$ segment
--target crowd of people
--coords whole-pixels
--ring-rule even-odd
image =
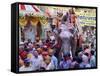
[[[28,34],[28,38],[23,40],[19,43],[19,71],[38,71],[53,70],[70,69],[90,68],[96,67],[96,46],[95,48],[96,42],[96,38],[94,34],[95,31],[91,32],[91,34],[90,41],[87,41],[87,38],[89,35],[87,35],[88,31],[82,31],[82,30],[81,26],[78,23],[78,18],[73,9],[74,8],[70,9],[69,10],[64,16],[62,12],[58,13],[56,17],[53,18],[49,26],[50,29],[46,31],[45,37],[43,38],[41,38],[40,33],[41,35],[42,29],[41,30],[37,29],[41,32],[35,31],[37,32],[36,34],[32,33],[31,35],[33,35],[30,37]],[[31,32],[32,32],[32,29],[28,30]],[[33,31],[36,30],[34,27]],[[34,38],[31,38],[32,36]],[[28,29],[23,29],[26,30]],[[31,33],[26,33],[29,34]],[[28,27],[30,27],[29,25]],[[81,30],[79,29],[81,28]],[[84,36],[88,36],[86,37]],[[40,29],[40,26],[39,27]],[[24,35],[24,32],[23,33]]]

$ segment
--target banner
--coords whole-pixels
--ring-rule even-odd
[[[76,13],[78,16],[80,25],[83,26],[94,26],[95,28],[96,24],[96,15],[95,10],[91,10],[85,9],[83,10],[79,9],[81,10],[76,12]]]

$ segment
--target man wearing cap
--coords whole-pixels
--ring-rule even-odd
[[[54,70],[54,65],[52,61],[50,56],[48,55],[46,55],[44,61],[42,63],[41,67],[44,68],[46,69],[44,70]]]
[[[44,51],[40,48],[37,48],[38,56],[39,57],[42,62],[43,60],[42,51]]]
[[[42,53],[43,61],[41,63],[41,67],[39,68],[44,68],[45,71],[46,69],[46,65],[45,60],[47,59],[48,53],[47,51],[43,51]]]
[[[19,54],[21,58],[22,59],[28,58],[27,57],[27,53],[24,49],[24,43],[22,41],[19,46]]]

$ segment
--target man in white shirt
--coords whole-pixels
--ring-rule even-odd
[[[57,69],[58,67],[58,59],[53,55],[54,53],[53,49],[49,49],[49,56],[50,56],[52,61],[54,65],[54,68]]]
[[[82,57],[82,63],[80,63],[80,68],[90,68],[92,66],[89,64],[89,60],[88,56],[87,56],[83,54]]]
[[[49,55],[45,58],[47,59],[44,61],[46,65],[45,69],[48,70],[54,70],[54,65],[52,61],[50,56]]]
[[[39,70],[40,69],[41,61],[42,58],[40,57],[39,56],[37,51],[34,51],[33,56],[31,59],[32,65],[33,70]]]

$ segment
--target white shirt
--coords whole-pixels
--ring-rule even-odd
[[[54,65],[52,60],[48,65],[43,61],[41,64],[41,67],[43,67],[47,70],[54,70],[54,68],[55,70]]]
[[[50,36],[51,41],[52,40],[55,40],[55,37],[54,36]]]
[[[41,61],[41,57],[38,56],[38,58],[35,58],[34,55],[31,59],[32,65],[33,70],[39,70],[40,69]]]
[[[95,56],[91,56],[90,61],[90,63],[91,67],[95,67],[96,65],[96,60]]]
[[[33,71],[33,70],[32,66],[27,67],[23,66],[19,68],[19,71]]]
[[[83,63],[80,64],[80,68],[90,68],[92,66],[88,63],[81,62]]]
[[[50,65],[47,65],[46,70],[54,70],[54,65],[52,61],[48,64]]]
[[[51,58],[51,59],[53,62],[55,69],[57,69],[58,65],[58,61],[56,57],[53,55]]]

